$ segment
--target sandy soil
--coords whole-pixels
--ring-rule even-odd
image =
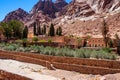
[[[42,66],[34,64],[26,63],[13,60],[6,60],[0,59],[0,69],[5,71],[20,75],[30,78],[34,80],[120,80],[120,76],[119,72],[118,74],[109,74],[104,76],[98,75],[87,74],[83,74],[72,71],[61,70],[59,69],[53,70],[49,70],[46,68]]]
[[[41,70],[47,69],[44,67],[39,65],[26,63],[13,60],[4,60],[0,59],[0,69],[5,71],[20,75],[30,78],[34,80],[59,80],[61,79],[57,78],[47,75],[41,74]]]

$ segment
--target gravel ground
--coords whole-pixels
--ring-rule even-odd
[[[53,70],[49,70],[46,68],[42,66],[34,64],[26,63],[13,60],[6,60],[0,59],[0,69],[5,71],[20,75],[30,78],[34,80],[120,80],[120,73],[114,74],[109,74],[104,76],[98,75],[87,74],[83,74],[72,71],[61,70],[59,69]]]

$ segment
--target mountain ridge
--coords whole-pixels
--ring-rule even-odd
[[[37,4],[35,5],[34,6],[31,11],[28,15],[26,15],[25,19],[22,19],[22,20],[25,24],[29,25],[33,22],[37,20],[40,24],[48,24],[52,22],[55,24],[55,27],[62,26],[63,30],[63,34],[66,35],[75,34],[76,36],[87,35],[101,35],[100,30],[101,19],[105,18],[104,19],[109,23],[111,21],[106,19],[110,19],[108,18],[112,17],[113,19],[117,19],[117,18],[111,16],[117,16],[118,18],[120,15],[118,15],[120,12],[120,1],[118,0],[74,0],[68,4],[65,0],[58,0],[53,3],[52,0],[39,0]],[[120,27],[116,27],[119,25],[115,25],[115,22],[111,22],[113,23],[109,26],[113,26],[115,29],[116,32],[112,31],[111,33],[113,37],[113,34],[117,33],[119,34]],[[82,31],[79,29],[85,29],[87,30]],[[100,22],[98,23],[94,20],[98,20]],[[98,24],[99,24],[97,28],[94,26],[97,26],[96,23]],[[8,18],[7,19],[9,19],[9,14],[8,16],[7,14]],[[61,6],[59,5],[64,4]],[[4,20],[8,21],[6,19]],[[81,23],[82,25],[82,26],[80,25]],[[116,26],[114,27],[113,25],[114,25]],[[19,15],[18,18],[19,20]],[[91,22],[93,23],[88,23]],[[111,29],[109,30],[111,31]],[[88,25],[90,26],[87,26]],[[95,30],[97,31],[94,31]],[[119,18],[118,19],[119,20]]]

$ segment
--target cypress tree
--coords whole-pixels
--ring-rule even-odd
[[[63,28],[59,27],[59,36],[62,36],[62,29]]]
[[[55,36],[55,31],[53,23],[51,23],[49,31],[49,34],[47,35],[51,36]]]
[[[103,27],[101,29],[104,40],[106,46],[107,48],[108,40],[108,35],[107,37],[109,30],[109,28],[106,21],[105,20],[104,18],[103,20],[103,24],[102,22]]]
[[[59,29],[57,27],[56,34],[57,35],[59,35]]]
[[[38,35],[42,35],[41,26],[39,24],[38,29]]]
[[[58,29],[57,27],[56,34],[57,35],[62,36],[62,28],[60,26]]]
[[[34,22],[34,30],[33,28],[34,35],[37,35],[36,26],[36,22]]]
[[[23,31],[23,37],[22,38],[24,39],[28,37],[28,27],[26,25]]]
[[[42,35],[44,35],[44,28],[42,28]]]
[[[44,25],[43,28],[43,33],[45,36],[46,32],[46,25]]]

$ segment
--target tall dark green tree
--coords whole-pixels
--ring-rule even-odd
[[[101,30],[102,32],[102,33],[106,47],[107,47],[108,41],[108,35],[107,37],[109,30],[109,28],[104,18],[103,21],[102,25],[103,25]]]
[[[55,31],[53,23],[51,23],[48,35],[51,36],[55,36]]]
[[[45,36],[46,32],[46,25],[44,25],[43,28],[43,33]]]
[[[33,27],[33,32],[36,37],[37,34],[37,26],[36,22],[34,22]]]
[[[62,36],[62,28],[60,27],[58,27],[56,31],[56,35],[61,36]]]
[[[27,39],[28,35],[28,27],[26,25],[23,31],[23,35],[22,38],[25,39]]]
[[[117,48],[117,52],[120,56],[120,38],[118,34],[115,34],[115,39],[116,37],[115,43],[114,43]]]
[[[38,35],[42,35],[41,26],[39,24],[37,31],[38,31]]]
[[[56,31],[56,35],[60,34],[59,33],[59,29],[57,27]]]

